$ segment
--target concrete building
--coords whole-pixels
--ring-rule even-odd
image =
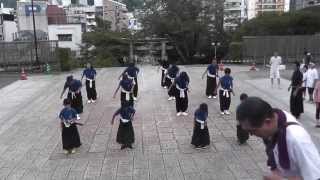
[[[51,40],[57,40],[58,42],[59,47],[65,48],[69,48],[77,54],[75,55],[80,55],[80,46],[82,43],[82,29],[81,24],[59,24],[55,25],[53,24],[48,26],[49,38]]]
[[[257,0],[256,3],[256,7],[255,12],[256,10],[256,16],[260,15],[266,12],[272,12],[281,13],[289,11],[289,6],[290,0]]]
[[[288,12],[290,8],[290,0],[247,0],[247,10],[248,18],[249,20],[265,13],[270,12],[275,12],[280,14],[286,12]]]
[[[71,4],[76,5],[86,5],[93,6],[97,3],[94,2],[97,0],[50,0],[48,1],[51,5],[55,5],[70,6]]]
[[[310,7],[316,6],[320,6],[320,0],[291,0],[290,3],[290,11],[293,10],[298,10]]]
[[[33,31],[33,26],[32,9],[31,2],[29,1],[22,2],[18,1],[17,4],[17,15],[18,27],[18,31]],[[34,5],[35,25],[37,30],[42,31],[46,33],[48,33],[48,26],[47,7],[47,3],[46,1],[34,0]]]
[[[107,21],[111,22],[111,30],[116,31],[121,31],[128,28],[129,20],[129,19],[127,15],[128,11],[126,5],[122,3],[112,0],[103,0],[103,19]]]
[[[235,30],[244,20],[248,18],[247,13],[247,5],[245,0],[225,0],[224,5],[224,29],[227,30]]]
[[[248,20],[252,19],[256,17],[256,1],[258,0],[247,0],[247,12]]]
[[[95,20],[95,13],[96,11],[95,6],[89,6],[73,5],[69,5],[71,6],[64,7],[65,13],[66,11],[67,21],[70,24],[78,23],[76,24],[82,24],[82,31],[85,32],[89,32],[93,31],[93,28],[97,26],[97,24]]]
[[[0,42],[2,41],[9,42],[13,41],[15,33],[17,33],[17,25],[15,21],[14,20],[14,15],[10,14],[0,14]]]
[[[48,5],[47,10],[48,23],[49,25],[54,24],[67,24],[67,17],[65,12],[63,8],[61,8],[56,5]]]
[[[5,8],[3,3],[0,3],[0,14],[14,14],[15,12],[16,11],[12,8]]]
[[[103,18],[103,6],[95,6],[96,10],[96,17]]]
[[[82,25],[83,24],[74,22],[70,23],[67,20],[67,16],[63,8],[55,5],[49,5],[47,15],[48,13],[48,24],[49,22],[48,31],[49,40],[57,40],[58,42],[59,47],[65,48],[69,48],[73,51],[74,51],[76,55],[80,55],[80,46],[82,43]]]

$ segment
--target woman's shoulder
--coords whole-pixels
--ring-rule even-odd
[[[67,111],[65,110],[68,108],[64,107],[63,107],[60,112],[61,115],[63,113]]]

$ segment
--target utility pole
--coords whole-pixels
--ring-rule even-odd
[[[214,8],[215,24],[215,29],[218,34],[222,34],[224,26],[224,1],[222,0],[215,0],[213,4],[214,4]]]
[[[35,52],[36,58],[35,65],[38,66],[36,67],[40,69],[40,65],[38,53],[38,44],[37,40],[36,27],[35,22],[34,7],[34,0],[31,0],[32,13],[33,23],[34,38],[35,48]]]
[[[120,20],[118,19],[120,19],[119,15],[120,15],[119,11],[118,6],[116,6],[115,13],[115,20],[116,32],[120,32],[120,30],[119,26]]]

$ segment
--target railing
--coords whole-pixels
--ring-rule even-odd
[[[4,68],[6,70],[10,69],[10,67],[30,67],[35,64],[36,60],[35,55],[35,48],[33,41],[18,41],[16,42],[0,42],[0,67]],[[58,49],[58,41],[39,41],[38,44],[38,52],[40,64],[58,64],[57,47]]]

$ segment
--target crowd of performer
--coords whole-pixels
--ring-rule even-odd
[[[250,135],[255,135],[262,138],[266,148],[266,152],[268,159],[267,163],[270,168],[272,173],[264,177],[265,180],[278,180],[284,178],[292,179],[297,178],[309,180],[316,180],[320,179],[320,155],[309,134],[297,120],[303,112],[303,102],[307,88],[309,95],[309,101],[315,102],[317,107],[316,116],[317,122],[316,126],[320,127],[319,121],[320,115],[320,81],[317,81],[318,75],[313,63],[311,62],[301,68],[300,64],[296,62],[296,69],[293,74],[289,90],[291,89],[290,104],[290,108],[291,114],[283,110],[272,107],[269,103],[258,97],[248,96],[245,92],[240,95],[240,104],[237,108],[236,115],[237,123],[236,128],[238,141],[240,145],[246,143]],[[96,102],[97,98],[96,85],[95,81],[97,73],[90,63],[88,64],[82,75],[81,81],[76,79],[72,76],[68,76],[64,86],[61,99],[64,93],[68,88],[67,98],[63,100],[64,107],[60,113],[62,133],[62,146],[66,154],[75,153],[75,149],[81,146],[80,138],[77,125],[83,125],[78,122],[80,115],[83,111],[83,105],[81,91],[83,76],[86,80],[85,84],[86,86],[88,104]],[[120,89],[120,107],[117,109],[112,117],[111,124],[113,125],[116,117],[119,116],[119,125],[116,140],[121,146],[121,150],[128,148],[132,149],[135,141],[133,122],[136,111],[134,107],[138,97],[138,80],[139,70],[133,62],[121,74],[119,78],[119,83],[113,96],[115,99]],[[176,101],[176,116],[189,116],[188,110],[189,100],[188,94],[190,90],[190,77],[187,72],[183,71],[175,64],[169,64],[166,60],[161,63],[161,80],[160,85],[167,90],[168,96],[168,101]],[[214,99],[219,98],[220,110],[221,116],[230,115],[231,96],[235,96],[233,85],[233,79],[230,68],[225,68],[223,73],[219,74],[219,67],[214,59],[211,64],[206,68],[202,76],[202,80],[206,75],[206,88],[204,93],[208,99]],[[193,133],[191,139],[191,144],[197,149],[210,147],[210,136],[208,126],[209,109],[207,103],[201,103],[194,113],[194,122]],[[272,89],[274,79],[278,79],[278,87],[281,88],[279,67],[281,64],[281,58],[276,52],[270,60],[271,69],[270,74]]]

